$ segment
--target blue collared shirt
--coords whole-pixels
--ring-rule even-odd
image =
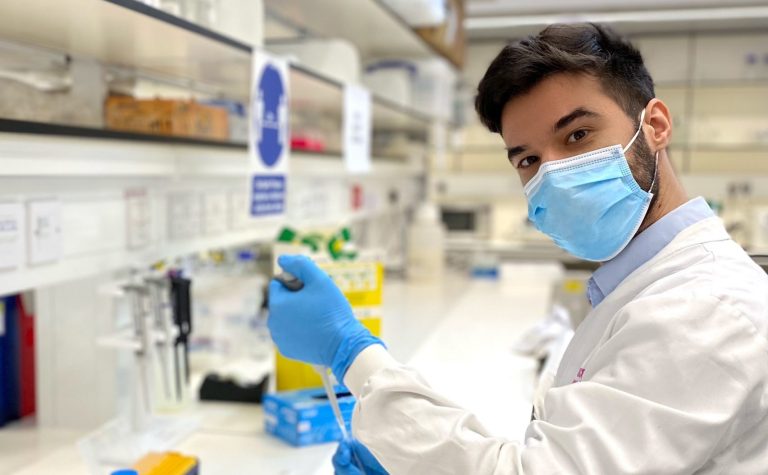
[[[627,277],[642,265],[647,262],[666,246],[684,229],[704,219],[715,215],[702,196],[689,201],[661,218],[633,239],[622,252],[613,259],[607,262],[595,271],[588,283],[587,293],[592,307],[596,307]]]

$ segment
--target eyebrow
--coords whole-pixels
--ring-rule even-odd
[[[579,107],[568,114],[560,118],[553,126],[553,132],[557,132],[566,127],[574,121],[583,117],[599,117],[600,114],[582,107]],[[525,152],[528,148],[524,145],[507,148],[507,157],[510,162],[513,158]]]
[[[518,155],[521,154],[527,150],[526,146],[515,146],[517,147],[508,148],[507,151],[507,157],[510,162],[513,158]]]
[[[568,114],[562,117],[554,124],[553,128],[553,132],[557,132],[564,128],[574,121],[579,118],[586,117],[599,117],[598,113],[591,111],[580,106]]]

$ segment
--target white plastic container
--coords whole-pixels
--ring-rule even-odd
[[[336,79],[342,82],[356,84],[360,82],[361,61],[359,53],[356,47],[348,41],[340,39],[314,39],[297,42],[273,43],[268,46],[269,52],[287,57],[329,77]]]
[[[446,0],[383,0],[384,3],[407,22],[410,26],[419,27],[435,26],[441,24],[446,21],[446,15],[447,9]]]
[[[453,120],[456,91],[457,74],[448,62],[440,58],[422,60],[382,60],[371,63],[367,66],[363,81],[366,86],[374,93],[398,103],[413,108],[430,116],[447,122]]]
[[[213,26],[217,31],[225,35],[252,46],[259,47],[263,45],[264,29],[264,9],[262,0],[221,0],[216,3],[216,14]]]
[[[413,61],[416,71],[412,81],[412,104],[414,108],[436,118],[446,121],[452,120],[453,116],[457,75],[448,62],[440,58]]]
[[[408,279],[425,282],[441,280],[444,274],[445,248],[445,228],[440,220],[438,208],[433,203],[425,203],[417,210],[414,221],[408,230],[407,248],[408,264]]]
[[[398,60],[384,60],[371,63],[367,66],[363,79],[363,83],[367,87],[375,94],[379,96],[390,100],[398,104],[408,107],[412,106],[412,85],[415,79],[416,73],[416,68],[412,61]]]

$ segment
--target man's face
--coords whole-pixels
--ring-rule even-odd
[[[584,74],[560,73],[545,79],[535,86],[531,91],[508,102],[502,112],[501,122],[503,139],[507,148],[509,161],[517,171],[523,184],[527,183],[536,173],[542,163],[563,159],[605,147],[618,144],[626,146],[636,131],[636,124],[613,99],[606,95],[597,79]],[[634,176],[643,189],[648,190],[652,182],[654,169],[653,157],[641,133],[626,155]]]

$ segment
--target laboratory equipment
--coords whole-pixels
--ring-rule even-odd
[[[724,203],[721,217],[730,236],[734,240],[743,247],[747,249],[751,248],[751,238],[754,237],[752,229],[754,224],[753,218],[750,214],[752,209],[752,189],[751,184],[747,181],[729,183],[728,187],[727,198]]]
[[[167,313],[170,306],[168,299],[170,295],[169,283],[167,278],[159,277],[146,277],[145,281],[152,309],[153,319],[153,330],[156,334],[155,343],[155,350],[158,360],[158,365],[160,369],[161,383],[165,400],[169,401],[173,399],[172,393],[170,372],[169,368],[170,360],[169,356],[173,355],[173,348],[170,341],[174,338],[173,332],[170,325],[172,317]]]
[[[128,284],[122,288],[130,302],[133,327],[134,359],[136,374],[136,384],[138,396],[137,404],[132,405],[132,419],[136,427],[144,427],[146,420],[152,409],[151,384],[150,370],[147,359],[148,339],[148,333],[146,322],[148,313],[145,298],[148,290],[143,286],[135,284]]]
[[[170,274],[170,293],[172,303],[174,324],[178,327],[178,333],[174,345],[175,347],[174,356],[177,397],[179,401],[182,399],[181,394],[189,380],[189,337],[192,331],[191,292],[191,280],[187,279],[176,273]]]
[[[457,204],[451,203],[441,205],[441,218],[447,230],[448,238],[452,240],[478,240],[487,239],[491,233],[491,206],[487,204]]]
[[[284,272],[274,277],[274,278],[281,283],[290,290],[295,291],[301,290],[304,286],[303,282],[296,277],[289,273]]]
[[[145,474],[170,475],[199,475],[199,460],[195,457],[185,455],[175,452],[151,452],[140,459],[134,466],[138,473]]]
[[[425,281],[432,281],[441,279],[444,272],[445,248],[445,228],[439,218],[439,212],[436,206],[430,203],[423,203],[417,211],[414,221],[410,227],[408,233],[407,247],[408,251],[408,275],[409,279]]]
[[[253,384],[241,382],[232,377],[225,377],[218,374],[207,374],[200,387],[199,394],[200,401],[224,401],[233,402],[256,403],[262,402],[264,394],[267,388],[269,377],[265,376],[257,383]]]
[[[111,348],[127,350],[133,352],[133,362],[125,368],[117,370],[126,380],[124,394],[127,404],[118,403],[119,415],[78,441],[78,447],[92,474],[105,473],[105,469],[112,469],[129,466],[149,451],[160,451],[169,449],[189,435],[199,424],[195,417],[163,416],[156,415],[159,404],[167,394],[164,390],[156,393],[153,389],[157,380],[166,388],[180,400],[184,390],[180,373],[176,378],[179,385],[174,392],[170,386],[169,366],[166,371],[161,368],[163,360],[162,351],[175,349],[174,331],[170,328],[170,317],[166,290],[171,287],[166,278],[153,274],[143,275],[135,272],[128,283],[118,283],[112,291],[116,299],[116,303],[130,318],[130,325],[114,334],[99,337],[99,345]],[[169,403],[173,401],[166,397],[164,402]]]
[[[304,255],[283,255],[278,258],[279,267],[299,276],[305,284],[304,289],[295,295],[276,280],[270,283],[268,328],[280,351],[277,358],[276,373],[277,389],[284,390],[317,387],[322,384],[319,375],[308,363],[331,367],[339,382],[356,355],[366,347],[381,342],[375,335],[380,333],[380,312],[382,271],[380,263],[373,261],[326,261],[318,265]]]
[[[330,371],[326,368],[320,365],[315,365],[316,371],[320,374],[324,389],[337,424],[340,430],[342,440],[347,440],[349,435],[344,418],[342,415],[339,403],[335,389],[330,379]],[[297,277],[288,272],[283,271],[274,278],[288,289],[295,292],[300,290],[304,287],[304,283]],[[356,460],[356,462],[362,473],[365,473],[361,462],[357,460],[357,456],[353,454]]]
[[[339,403],[336,392],[333,385],[330,380],[329,370],[321,366],[316,366],[316,369],[322,377],[323,386],[331,406],[334,416],[342,435],[342,439],[349,439],[349,434],[347,430],[345,421],[341,413]]]

